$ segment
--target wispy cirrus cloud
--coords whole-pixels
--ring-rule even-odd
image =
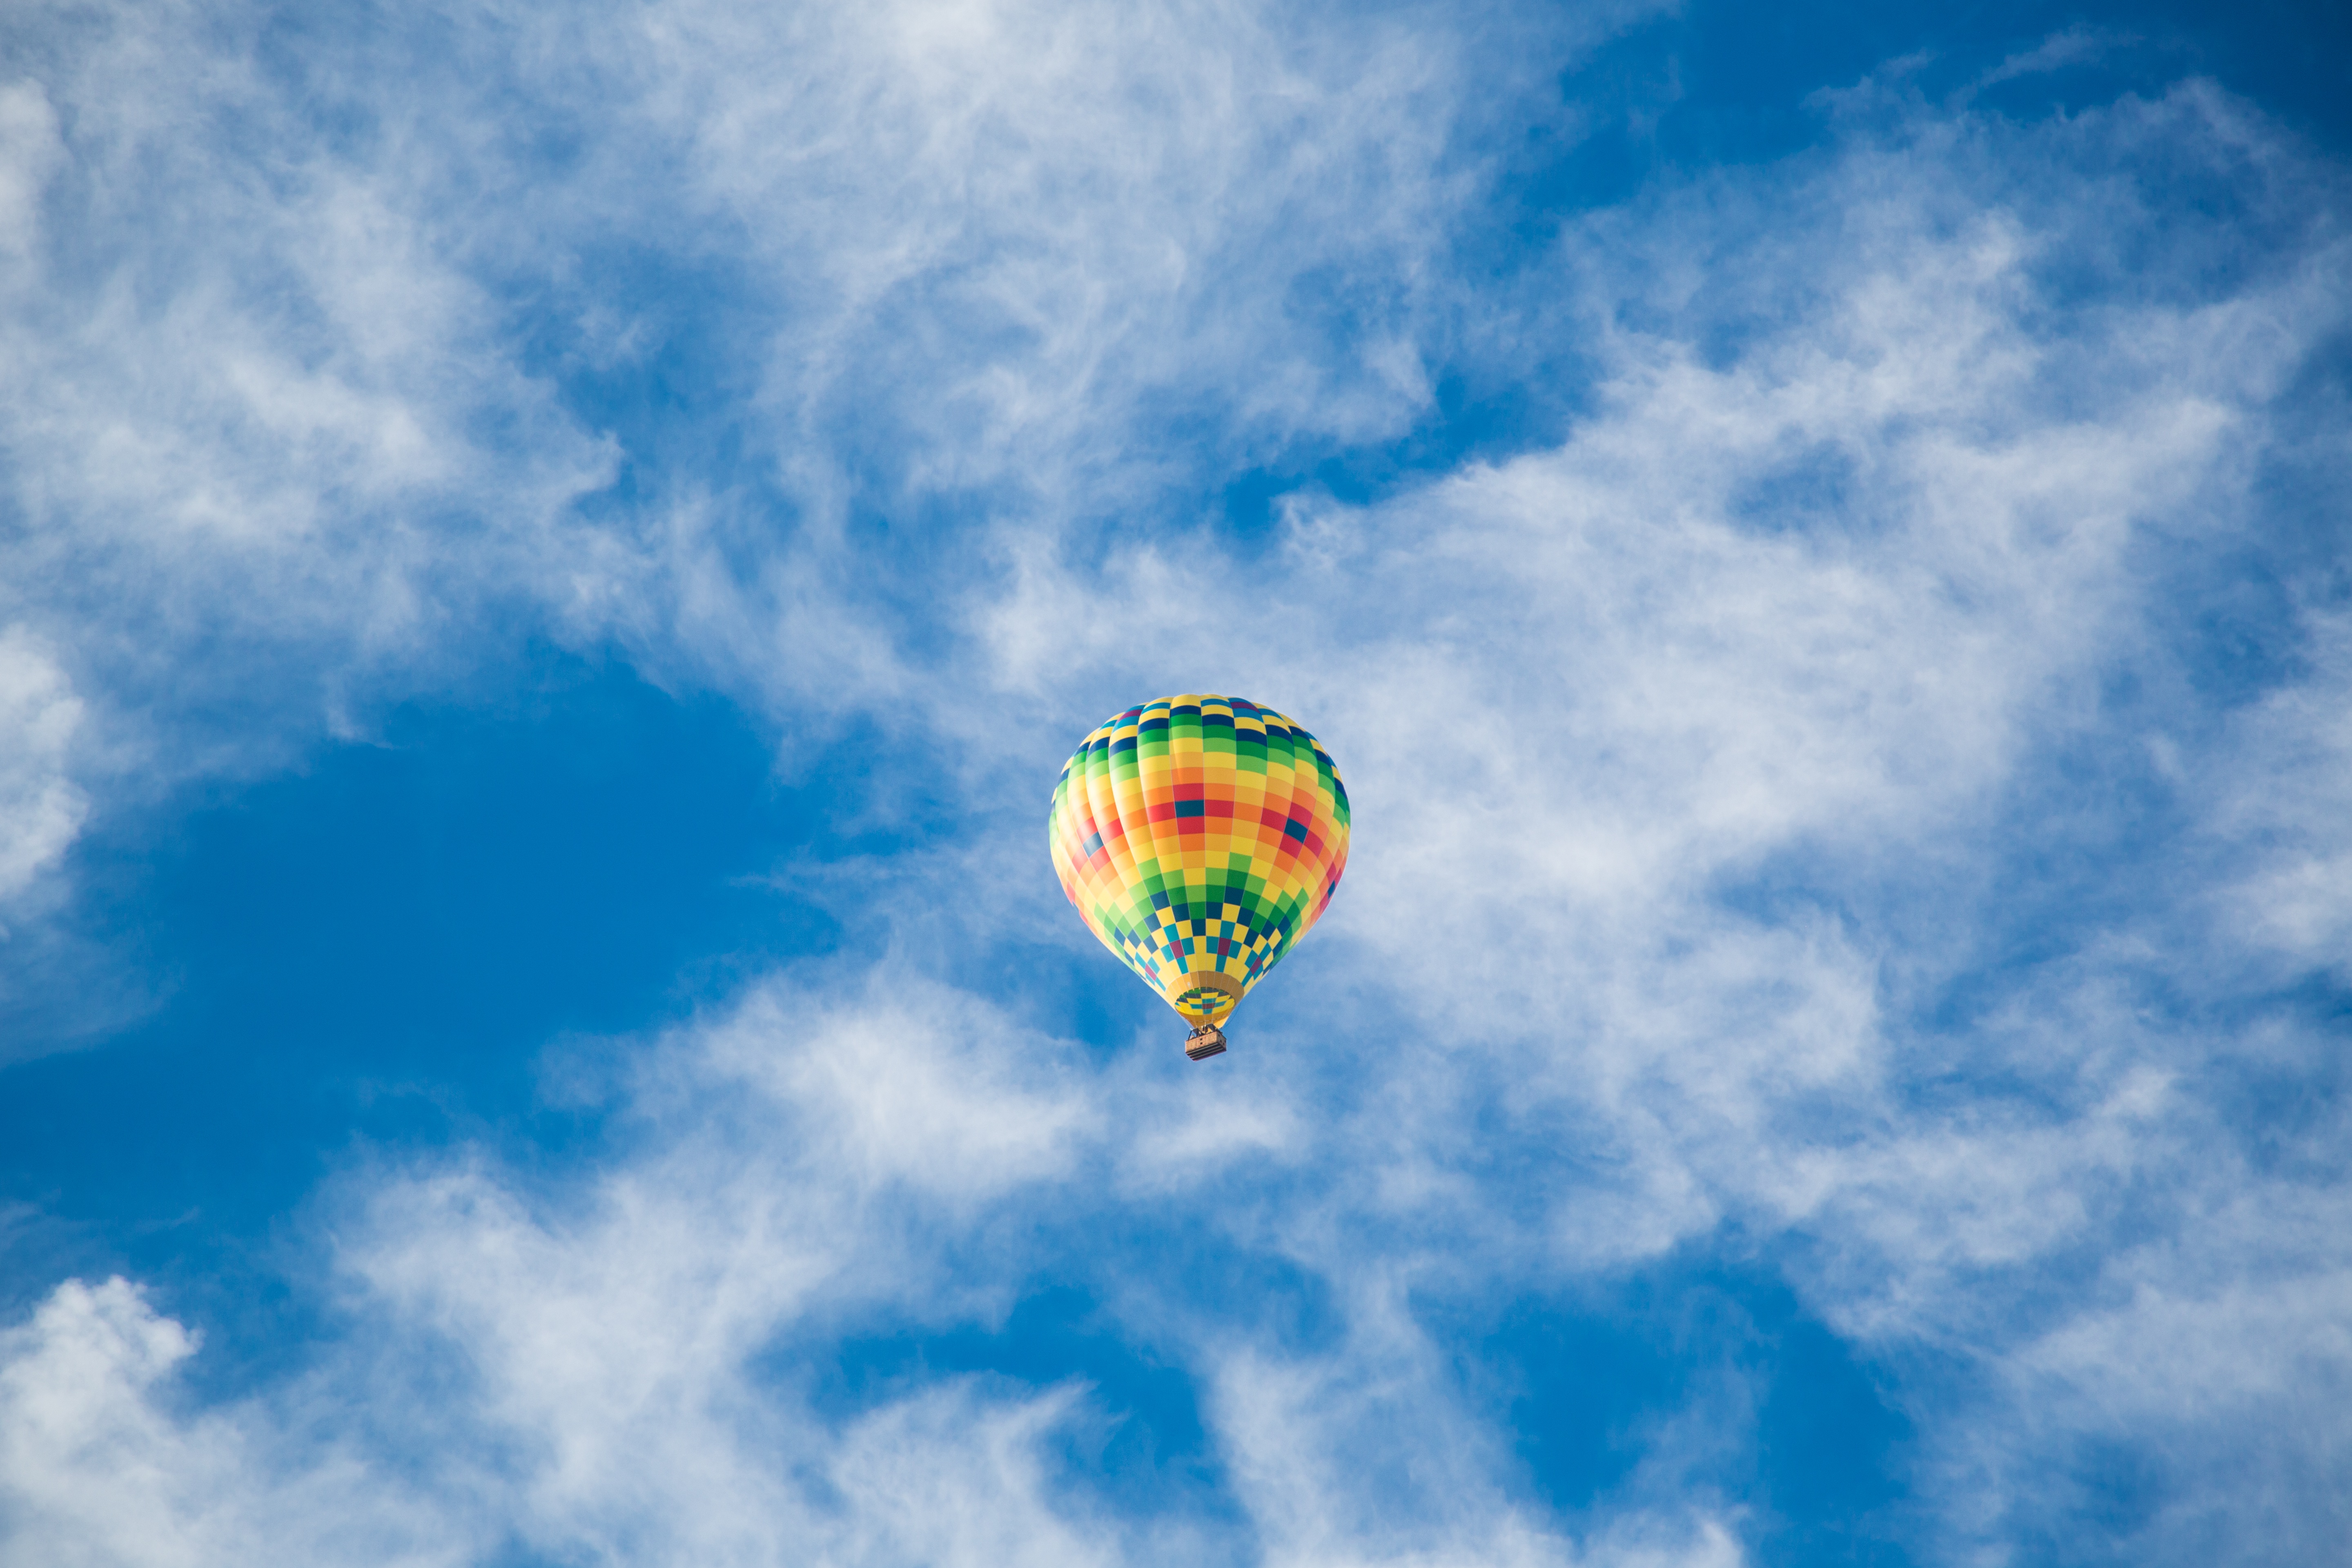
[[[25,889],[57,859],[77,832],[88,808],[86,797],[68,777],[66,761],[82,717],[82,705],[53,658],[18,627],[0,636],[0,734],[7,737],[5,771],[0,771],[0,904]]]

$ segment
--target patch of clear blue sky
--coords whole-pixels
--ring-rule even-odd
[[[97,824],[73,852],[71,928],[162,993],[154,1008],[94,1043],[7,1068],[0,1100],[0,1194],[47,1216],[16,1238],[0,1287],[11,1317],[63,1274],[121,1270],[156,1286],[159,1305],[207,1331],[197,1376],[222,1392],[299,1360],[323,1321],[302,1284],[302,1205],[323,1175],[365,1152],[483,1138],[525,1161],[561,1163],[603,1136],[594,1111],[552,1109],[538,1096],[533,1065],[545,1041],[652,1027],[772,962],[829,952],[842,934],[825,912],[761,880],[782,858],[890,850],[835,837],[876,759],[871,737],[835,744],[795,788],[774,782],[772,737],[717,700],[677,701],[620,669],[551,657],[518,660],[504,704],[402,710],[376,745],[324,746],[295,774],[236,787],[206,786]],[[1494,130],[1500,184],[1452,258],[1465,276],[1510,279],[1540,258],[1564,219],[1721,165],[1802,156],[1832,132],[1816,94],[1911,55],[1919,89],[1936,100],[2070,26],[2113,35],[2095,58],[1989,89],[1977,102],[2027,120],[2207,72],[2331,151],[2352,149],[2352,24],[2338,8],[2270,3],[2221,5],[1693,5],[1612,42]],[[1764,1391],[1699,1478],[1754,1508],[1751,1546],[1762,1563],[1900,1563],[1907,1421],[1833,1333],[1805,1318],[1770,1268],[1728,1247],[1683,1255],[1591,1295],[1445,1306],[1463,1373],[1516,1433],[1528,1492],[1572,1517],[1627,1484],[1658,1422],[1726,1379]],[[1216,1515],[1222,1481],[1185,1375],[1107,1327],[1088,1280],[1045,1280],[995,1330],[843,1324],[830,1342],[777,1347],[774,1375],[808,1382],[822,1408],[845,1415],[924,1377],[972,1372],[1036,1384],[1082,1377],[1129,1420],[1065,1459],[1115,1499]],[[660,301],[661,348],[610,372],[567,366],[551,300],[510,302],[579,414],[618,436],[628,458],[610,506],[685,481],[760,495],[768,455],[752,440],[737,279],[683,270],[651,249],[588,259],[578,284]],[[1435,406],[1403,437],[1363,447],[1307,443],[1238,468],[1212,449],[1195,464],[1198,506],[1244,537],[1265,531],[1280,496],[1305,488],[1366,500],[1430,473],[1556,440],[1585,390],[1566,353],[1497,374],[1476,363],[1435,365]],[[2248,557],[2179,598],[2208,654],[2114,696],[2128,705],[2151,679],[2262,686],[2279,616],[2265,560]],[[2079,869],[2035,876],[2053,905],[2017,912],[2017,931],[2044,934],[2113,870],[2112,846],[2078,844]],[[2128,1524],[2158,1486],[2142,1456],[2084,1454],[2085,1495]],[[2166,807],[2139,765],[2095,755],[2049,765],[2113,770],[2114,830],[2161,833]],[[1107,1037],[1118,1024],[1112,976],[1055,979],[1072,1033]],[[919,594],[920,574],[889,532],[920,520],[870,518],[880,590]],[[1327,1308],[1302,1281],[1244,1282],[1310,1334]],[[268,39],[282,69],[299,71],[306,41],[293,20]],[[907,845],[961,829],[951,814],[906,827]],[[29,973],[26,1018],[57,1004]],[[1767,877],[1743,897],[1768,914],[1777,890]],[[1204,1259],[1203,1289],[1242,1261]]]
[[[554,1161],[596,1128],[593,1113],[550,1109],[536,1094],[537,1047],[553,1037],[646,1029],[781,956],[824,952],[836,935],[827,916],[753,879],[788,852],[887,852],[888,842],[842,842],[827,834],[841,782],[779,786],[769,745],[719,700],[675,700],[620,669],[548,656],[512,672],[520,689],[495,710],[406,709],[392,714],[380,743],[327,748],[299,773],[231,789],[198,786],[133,817],[103,820],[73,850],[70,926],[162,990],[160,1006],[101,1043],[12,1066],[0,1103],[0,1166],[8,1196],[39,1205],[53,1222],[4,1279],[14,1308],[59,1271],[125,1272],[159,1286],[161,1299],[215,1330],[210,1373],[242,1349],[267,1355],[276,1327],[245,1321],[281,1264],[278,1230],[329,1169],[373,1146],[484,1140]]]
[[[1691,1249],[1564,1298],[1521,1297],[1475,1330],[1465,1324],[1461,1366],[1473,1396],[1499,1408],[1515,1435],[1528,1491],[1570,1518],[1596,1512],[1642,1483],[1639,1469],[1671,1422],[1702,1411],[1714,1441],[1696,1444],[1673,1481],[1740,1498],[1752,1511],[1748,1544],[1761,1563],[1905,1562],[1899,1541],[1911,1419],[1895,1405],[1875,1370],[1855,1359],[1846,1343],[1802,1311],[1769,1264],[1739,1256],[1736,1243]]]

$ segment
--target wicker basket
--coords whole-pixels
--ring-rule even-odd
[[[1226,1038],[1222,1030],[1213,1026],[1202,1026],[1190,1033],[1185,1047],[1187,1057],[1196,1062],[1226,1051],[1227,1047]]]

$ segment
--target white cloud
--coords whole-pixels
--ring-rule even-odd
[[[84,708],[58,663],[21,627],[0,627],[0,907],[23,891],[69,847],[88,812],[87,797],[70,778],[69,754]]]
[[[838,1552],[845,1561],[980,1568],[1008,1563],[1080,1565],[1113,1563],[1126,1558],[1108,1521],[1066,1519],[1046,1504],[1051,1484],[1038,1452],[1075,1401],[1068,1394],[1014,1404],[983,1401],[967,1386],[944,1389],[894,1405],[856,1424],[845,1436],[833,1475],[853,1521]]]
[[[59,1289],[28,1325],[10,1331],[5,1384],[9,1440],[6,1473],[18,1508],[29,1502],[57,1521],[50,1530],[78,1538],[59,1545],[100,1560],[133,1554],[122,1547],[91,1552],[90,1531],[105,1529],[127,1542],[176,1535],[169,1497],[188,1460],[166,1421],[142,1397],[158,1378],[194,1351],[188,1336],[175,1322],[157,1318],[119,1278],[93,1290],[73,1281]]]
[[[2214,915],[2231,935],[2245,938],[2285,959],[2294,969],[2322,968],[2342,973],[2352,961],[2352,627],[2339,613],[2310,616],[2311,674],[2282,688],[2237,718],[2210,778],[2216,793],[2213,830],[2241,849],[2242,872],[2221,895]]]
[[[19,81],[0,86],[0,251],[14,260],[37,245],[41,229],[40,203],[46,187],[62,156],[55,111],[38,83]]]
[[[434,1512],[416,1508],[395,1479],[355,1464],[341,1449],[344,1431],[304,1432],[276,1415],[238,1408],[191,1414],[169,1386],[173,1372],[196,1350],[182,1325],[155,1312],[136,1289],[118,1278],[95,1287],[71,1280],[58,1287],[27,1323],[0,1334],[0,1550],[10,1561],[79,1568],[168,1568],[290,1557],[308,1562],[448,1565],[475,1559],[475,1546]]]

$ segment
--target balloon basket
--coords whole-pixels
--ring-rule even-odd
[[[1225,1051],[1227,1047],[1226,1038],[1222,1030],[1213,1026],[1203,1026],[1193,1030],[1187,1038],[1185,1048],[1187,1057],[1193,1061],[1199,1061]]]

